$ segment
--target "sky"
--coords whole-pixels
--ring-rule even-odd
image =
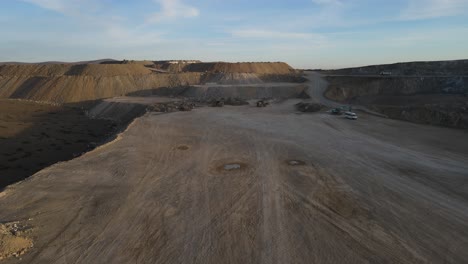
[[[468,59],[468,0],[259,0],[53,0],[0,0],[0,61],[38,62],[43,61],[78,61],[108,58],[141,60],[194,59],[205,61],[284,61],[297,68],[333,68],[412,61]]]

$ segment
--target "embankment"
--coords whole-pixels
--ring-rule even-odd
[[[356,97],[371,95],[381,95],[402,96],[422,94],[463,94],[468,92],[468,77],[380,77],[343,76],[328,76],[329,87],[325,95],[329,98],[336,101],[345,102]]]
[[[157,64],[146,61],[142,63],[78,64],[46,64],[0,65],[0,98],[21,99],[58,103],[68,103],[88,101],[130,94],[140,91],[187,86],[213,82],[220,84],[257,84],[265,82],[301,82],[300,74],[285,63],[185,63],[167,63],[169,72],[156,68]]]
[[[160,74],[154,73],[142,65],[137,64],[107,65],[98,64],[94,65],[10,65],[0,66],[0,98],[15,98],[58,103],[66,103],[87,101],[123,95],[141,90],[155,89],[161,87],[175,87],[183,85],[192,85],[201,83],[202,74],[196,73]]]
[[[460,128],[468,128],[468,98],[466,95],[468,92],[468,77],[457,76],[453,77],[374,77],[352,76],[328,76],[329,88],[324,95],[330,99],[345,103],[353,103],[363,105],[371,109],[384,114],[391,118],[426,124],[437,125]]]
[[[413,76],[417,75],[422,76],[453,76],[468,75],[468,60],[437,61],[402,62],[402,63],[387,64],[381,65],[374,65],[359,67],[347,68],[335,70],[328,70],[323,72],[327,74],[350,75],[377,75],[383,72],[390,72],[394,75],[398,75]]]
[[[224,73],[242,73],[267,74],[288,74],[294,71],[296,71],[287,64],[282,62],[265,62],[243,63],[236,63],[216,62],[211,63],[191,63],[186,65],[183,69],[184,72],[201,72]]]

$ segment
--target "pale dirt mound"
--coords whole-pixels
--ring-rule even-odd
[[[260,84],[264,82],[255,74],[251,73],[217,73],[219,74],[214,74],[208,77],[206,82],[208,83],[227,84]]]
[[[201,61],[179,61],[176,63],[177,62],[162,61],[158,61],[160,62],[155,62],[153,67],[157,69],[163,70],[166,71],[173,73],[176,73],[183,72],[185,67],[190,64],[193,63],[201,63]]]
[[[295,71],[293,68],[287,64],[282,62],[278,62],[270,63],[272,62],[239,63],[213,62],[215,63],[197,63],[187,64],[184,68],[184,72],[200,72],[223,73],[244,73],[267,74],[289,74]]]
[[[289,80],[297,74],[287,63],[201,63],[195,61],[167,62],[169,74],[165,71],[157,72],[159,64],[145,65],[152,61],[118,62],[113,61],[103,64],[53,64],[41,65],[37,64],[21,65],[0,65],[0,98],[26,99],[31,100],[58,103],[80,102],[131,94],[138,91],[153,90],[165,87],[170,88],[201,84],[205,82],[211,82],[210,78],[222,84],[258,84],[263,82],[266,77],[269,81],[272,77],[277,82],[283,80]]]
[[[72,66],[66,74],[67,75],[91,76],[100,77],[123,76],[126,75],[144,75],[149,74],[152,72],[142,64],[88,64],[84,65],[78,65]]]
[[[0,66],[0,76],[30,76],[39,77],[62,76],[83,76],[106,77],[128,75],[142,75],[149,74],[152,72],[142,64],[82,64],[78,65],[66,64],[52,64],[50,65],[4,65]]]
[[[0,260],[12,257],[17,257],[24,254],[25,252],[33,246],[32,239],[25,236],[32,230],[29,227],[23,226],[18,222],[11,222],[13,223],[0,224]]]
[[[73,65],[60,64],[44,65],[26,64],[28,65],[4,65],[0,66],[0,76],[61,76],[66,74]]]
[[[0,98],[15,98],[59,103],[78,102],[87,101],[124,95],[137,91],[154,89],[162,87],[174,87],[199,84],[201,81],[201,73],[161,74],[144,74],[109,76],[101,76],[77,75],[80,71],[85,74],[89,73],[93,67],[103,65],[94,65],[81,70],[75,67],[74,76],[35,76],[27,75],[5,76],[0,76]],[[124,65],[104,65],[109,67],[101,68],[110,70],[115,66],[126,66]],[[110,72],[101,71],[101,74],[110,75]],[[131,65],[138,66],[145,67],[140,65]]]

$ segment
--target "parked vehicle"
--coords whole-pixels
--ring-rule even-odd
[[[357,118],[358,118],[356,113],[348,111],[349,112],[345,112],[345,118],[353,120],[357,120]]]
[[[341,108],[335,108],[331,110],[331,114],[336,115],[341,115],[342,113],[342,112]]]

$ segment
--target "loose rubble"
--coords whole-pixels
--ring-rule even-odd
[[[9,223],[0,224],[0,260],[12,257],[18,257],[26,253],[29,249],[33,247],[32,239],[28,237],[31,233],[32,229],[30,226],[21,224],[20,222],[11,222]]]
[[[168,113],[166,112],[186,111],[192,111],[195,106],[195,104],[191,102],[181,101],[173,101],[175,102],[161,103],[154,104],[148,107],[149,112],[150,111]]]
[[[324,106],[320,104],[316,103],[305,103],[301,102],[301,103],[296,104],[297,109],[302,112],[317,112],[321,110]]]

